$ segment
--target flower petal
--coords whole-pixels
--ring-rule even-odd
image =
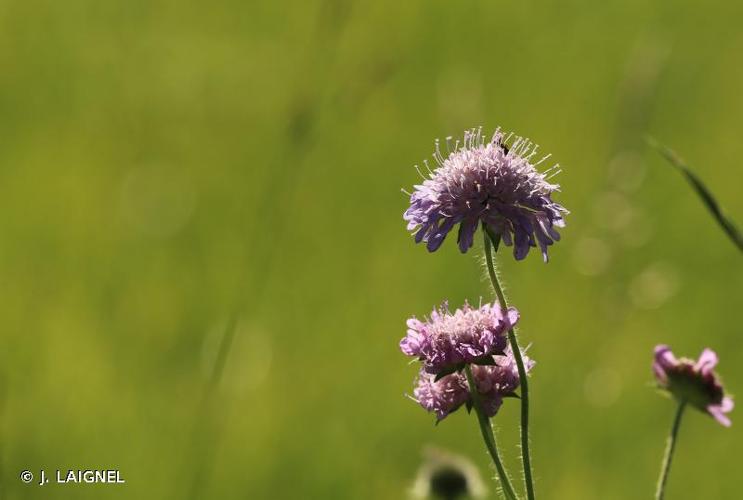
[[[466,253],[469,248],[473,246],[474,235],[477,229],[479,221],[479,218],[475,217],[465,219],[461,223],[458,238],[459,249],[462,253]]]
[[[677,366],[679,362],[673,354],[669,347],[669,346],[661,344],[656,346],[654,351],[655,353],[655,361],[662,369],[666,370]]]
[[[724,414],[726,413],[721,405],[711,405],[707,407],[707,412],[716,420],[722,425],[726,427],[731,427],[731,420]]]
[[[706,375],[714,369],[718,362],[718,358],[715,352],[710,349],[706,348],[701,354],[699,358],[694,367],[695,371],[699,371],[704,375]]]

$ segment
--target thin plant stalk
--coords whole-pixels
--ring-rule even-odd
[[[222,379],[223,372],[232,347],[238,324],[238,311],[236,310],[231,316],[226,324],[214,365],[208,382],[201,397],[201,401],[192,434],[191,452],[188,456],[195,457],[189,473],[191,480],[186,498],[193,499],[203,498],[204,479],[213,463],[214,444],[219,427],[214,423],[215,411],[213,401],[215,397],[217,388]]]
[[[484,412],[481,402],[471,370],[469,363],[465,368],[466,376],[472,397],[474,409],[478,418],[480,429],[488,451],[496,468],[504,493],[509,500],[518,500],[506,471],[503,465],[498,452],[497,447],[490,420]]]
[[[666,485],[671,466],[679,429],[683,413],[686,405],[686,401],[681,401],[679,404],[675,414],[671,430],[667,442],[665,453],[662,464],[660,476],[658,481],[655,499],[660,500],[664,499]]]
[[[518,371],[521,390],[521,421],[520,425],[521,453],[523,468],[524,481],[528,500],[534,500],[535,497],[531,464],[529,434],[529,396],[527,374],[514,328],[510,328],[508,332],[508,338]],[[490,237],[484,229],[484,247],[489,276],[493,287],[502,308],[507,311],[508,304],[498,278],[495,268]]]

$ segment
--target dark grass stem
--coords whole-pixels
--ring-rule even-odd
[[[528,500],[534,500],[535,498],[531,464],[529,434],[529,396],[527,375],[515,331],[512,327],[508,332],[508,338],[517,366],[521,389],[521,421],[520,432],[524,482]],[[491,282],[500,304],[505,311],[508,307],[507,301],[499,282],[495,267],[490,236],[483,230],[484,240],[484,248],[488,270]]]
[[[679,429],[683,413],[686,405],[686,401],[681,401],[678,406],[674,418],[670,434],[668,438],[665,453],[662,464],[655,497],[656,500],[662,500],[665,494],[665,490],[676,444]]]
[[[209,474],[213,465],[215,444],[220,427],[214,422],[216,410],[214,405],[217,389],[221,381],[225,366],[234,341],[238,322],[238,314],[236,310],[227,321],[211,374],[202,394],[191,436],[191,452],[187,457],[195,457],[190,465],[188,475],[191,479],[186,498],[196,500],[204,497],[205,481]]]
[[[506,471],[503,465],[498,452],[497,447],[490,420],[484,412],[471,370],[470,365],[465,365],[465,370],[466,376],[472,397],[474,407],[485,444],[496,468],[506,498],[510,500],[518,500]]]
[[[667,161],[684,175],[687,181],[697,194],[720,226],[737,248],[743,252],[743,235],[731,218],[726,215],[715,197],[699,177],[675,151],[647,136],[646,140],[648,144],[659,152]]]

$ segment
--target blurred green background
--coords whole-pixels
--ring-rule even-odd
[[[397,349],[408,315],[424,315],[446,297],[455,305],[489,294],[477,250],[462,257],[451,240],[435,255],[414,244],[400,218],[408,200],[402,192],[419,180],[413,166],[431,155],[435,137],[458,136],[469,126],[502,127],[533,138],[562,165],[560,201],[573,212],[547,266],[535,252],[518,264],[506,252],[499,257],[511,300],[522,312],[521,337],[538,363],[533,373],[533,451],[540,499],[650,499],[674,406],[652,389],[651,348],[660,341],[691,357],[709,345],[721,354],[719,370],[733,394],[743,385],[743,352],[740,347],[743,274],[739,255],[677,172],[641,143],[648,132],[686,157],[736,220],[743,221],[741,155],[743,4],[726,0],[564,2],[441,0],[189,2],[125,1],[0,1],[0,308],[3,328],[0,361],[0,496],[4,498],[108,498],[405,499],[427,444],[471,456],[485,474],[491,474],[473,415],[456,414],[434,429],[433,418],[407,399],[416,370]],[[740,499],[739,461],[743,453],[740,412],[728,430],[698,412],[686,415],[667,498]],[[127,485],[24,485],[17,474],[42,469],[119,468]],[[497,417],[501,447],[514,474],[517,470],[517,404],[511,401]]]

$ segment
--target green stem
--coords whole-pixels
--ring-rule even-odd
[[[484,412],[471,370],[469,363],[465,367],[465,371],[473,402],[473,405],[478,418],[480,429],[488,451],[493,461],[495,466],[506,497],[510,500],[518,500],[506,471],[501,461],[498,451],[490,420]]]
[[[665,453],[662,464],[661,473],[658,481],[655,499],[657,500],[662,500],[664,497],[666,485],[671,465],[676,442],[682,416],[686,405],[686,401],[681,401],[675,414],[673,423],[670,434],[668,438]]]
[[[534,500],[535,496],[531,465],[529,434],[529,396],[527,374],[514,328],[509,328],[508,337],[511,348],[518,370],[521,389],[521,425],[520,429],[522,462],[525,486],[528,500]],[[498,279],[493,258],[490,238],[486,231],[483,230],[486,261],[491,282],[500,304],[505,312],[508,308],[507,301]]]

